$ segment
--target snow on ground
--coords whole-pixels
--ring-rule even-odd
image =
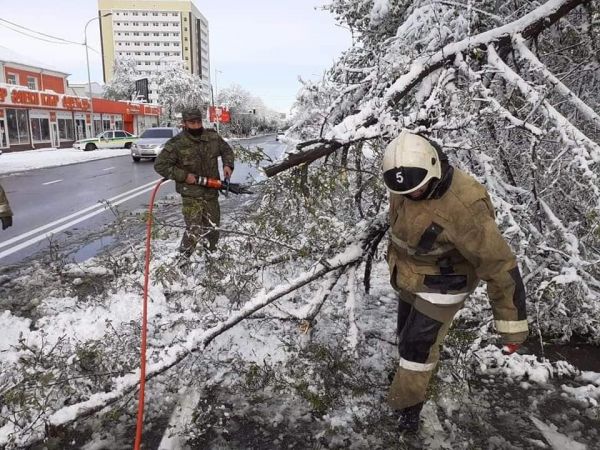
[[[42,149],[4,153],[0,154],[0,175],[19,172],[36,169],[59,166],[101,159],[130,154],[130,149],[99,149],[88,152],[71,148],[44,148]]]
[[[174,368],[147,383],[144,441],[146,448],[171,448],[178,445],[210,449],[275,448],[424,448],[435,449],[594,448],[600,437],[600,373],[581,372],[565,362],[550,362],[531,355],[504,356],[484,332],[458,326],[447,339],[440,366],[423,414],[422,431],[415,436],[400,436],[395,429],[395,414],[384,405],[389,375],[396,365],[395,324],[396,296],[389,285],[386,263],[380,259],[374,264],[371,294],[362,291],[362,267],[350,270],[330,291],[328,282],[311,285],[276,302],[219,336],[206,349],[196,350]],[[9,418],[20,417],[24,426],[44,424],[19,412],[24,405],[33,409],[43,406],[46,415],[115,388],[115,381],[138,370],[143,246],[139,236],[124,247],[81,264],[60,265],[56,260],[41,261],[16,273],[3,273],[0,282],[0,311],[6,309],[4,299],[22,300],[36,306],[31,310],[7,310],[0,313],[0,326],[3,338],[0,344],[0,446],[10,438],[13,429]],[[238,292],[231,288],[245,273],[216,273],[216,286],[206,277],[208,260],[197,257],[187,273],[175,268],[174,257],[182,227],[158,228],[154,245],[149,310],[149,363],[155,365],[166,350],[223,323],[256,299],[266,295],[306,269],[295,262],[279,271],[263,270]],[[136,403],[129,397],[97,415],[58,432],[45,428],[54,448],[97,450],[131,448]],[[12,171],[77,162],[80,158],[112,157],[121,150],[80,151],[51,149],[0,155],[0,172],[6,169],[5,162],[14,159]],[[306,328],[299,320],[327,290],[331,294],[311,327]],[[224,237],[221,245],[241,249],[233,237]],[[477,294],[467,308],[478,311],[482,299]],[[243,249],[233,255],[238,265],[244,265]]]

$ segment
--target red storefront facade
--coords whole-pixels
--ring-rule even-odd
[[[0,61],[3,67],[2,80],[8,82],[0,82],[0,149],[5,152],[51,147],[60,148],[71,147],[74,141],[92,136],[92,106],[95,133],[115,129],[121,129],[137,135],[147,128],[158,125],[160,110],[159,106],[123,101],[112,101],[94,97],[92,105],[89,98],[65,94],[66,76],[58,72],[51,74],[45,73],[44,69],[23,67],[23,65]]]

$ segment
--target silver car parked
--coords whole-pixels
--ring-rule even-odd
[[[143,158],[148,158],[155,159],[163,148],[165,143],[180,132],[180,129],[175,127],[156,127],[146,129],[137,141],[132,144],[131,149],[131,155],[134,162],[139,162]]]

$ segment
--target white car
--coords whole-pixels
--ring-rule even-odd
[[[141,135],[139,139],[131,146],[131,155],[134,162],[139,162],[143,158],[148,158],[155,159],[163,148],[166,142],[173,137],[180,133],[180,129],[175,127],[157,127],[146,129]]]
[[[279,141],[285,136],[285,132],[282,130],[278,130],[276,136],[275,140],[278,141]]]
[[[98,134],[95,138],[83,139],[76,141],[73,145],[73,147],[80,150],[89,151],[101,148],[130,148],[137,138],[138,137],[123,130],[110,130]]]

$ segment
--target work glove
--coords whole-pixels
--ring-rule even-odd
[[[516,352],[521,348],[521,344],[511,343],[507,344],[504,344],[502,348],[502,354],[506,355],[510,355]]]
[[[4,230],[11,226],[12,226],[12,216],[7,216],[9,217],[1,217],[0,219],[2,222],[2,229]]]

